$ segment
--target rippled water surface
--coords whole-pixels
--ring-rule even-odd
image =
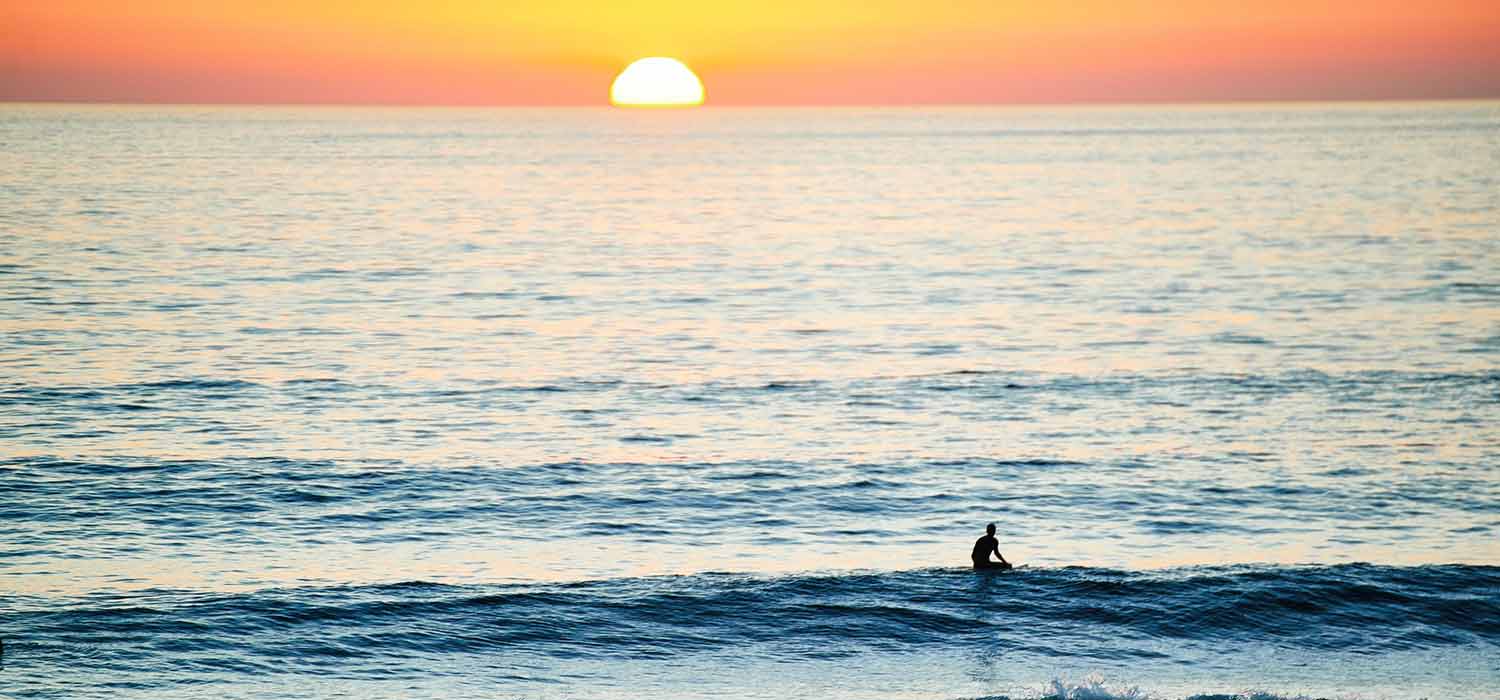
[[[0,109],[0,627],[4,687],[20,696],[701,697],[1229,697],[1242,692],[1368,698],[1490,698],[1500,678],[1500,105],[1492,103],[1053,109],[703,110],[403,110],[6,106]],[[1027,567],[998,577],[964,571],[971,542],[993,520],[1006,557]]]

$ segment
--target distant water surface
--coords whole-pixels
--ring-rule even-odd
[[[1253,691],[1272,697],[1493,698],[1500,672],[1500,102],[1055,109],[460,110],[0,106],[0,634],[6,642],[1,684],[19,697],[794,697],[1213,697]],[[991,578],[964,572],[969,546],[991,520],[1019,573]]]

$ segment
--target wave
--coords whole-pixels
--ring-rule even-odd
[[[66,656],[102,646],[113,649],[107,661],[129,664],[173,649],[230,652],[235,664],[322,664],[350,658],[371,659],[495,651],[560,658],[656,659],[732,649],[787,659],[838,659],[872,651],[908,653],[925,649],[981,648],[1051,659],[1128,661],[1169,657],[1178,645],[1250,646],[1357,655],[1500,644],[1500,567],[1455,565],[1408,567],[1351,564],[1334,566],[1240,566],[1137,571],[1091,568],[1024,569],[998,574],[946,569],[769,577],[719,573],[551,584],[453,585],[419,582],[366,586],[272,588],[238,595],[156,589],[117,598],[83,598],[61,607],[51,600],[16,596],[4,621],[6,642],[14,651],[35,644],[57,647],[50,654]],[[226,654],[183,658],[183,663],[220,664]],[[123,649],[121,639],[140,643]]]
[[[23,383],[0,383],[0,405],[78,405],[85,408],[101,400],[122,397],[151,397],[167,393],[199,393],[218,398],[251,393],[272,400],[319,398],[305,390],[333,388],[366,391],[385,397],[464,403],[506,394],[618,391],[684,400],[707,395],[743,398],[770,393],[803,393],[841,404],[877,386],[902,397],[931,391],[935,393],[1013,391],[1067,395],[1094,392],[1117,396],[1123,393],[1190,390],[1216,396],[1227,390],[1286,394],[1327,392],[1342,396],[1351,391],[1460,392],[1476,389],[1493,389],[1500,381],[1500,370],[1453,372],[1370,370],[1330,374],[1314,369],[1290,369],[1276,373],[1228,374],[1205,372],[1126,373],[1089,376],[969,368],[929,374],[854,377],[846,380],[745,379],[663,384],[594,376],[558,377],[542,383],[503,383],[479,381],[441,388],[405,385],[352,383],[337,377],[294,378],[276,382],[255,382],[232,377],[184,377],[134,383],[89,385],[34,385]],[[1222,333],[1214,342],[1265,344],[1270,340]]]

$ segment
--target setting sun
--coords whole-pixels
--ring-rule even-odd
[[[611,102],[617,106],[648,107],[684,107],[701,105],[704,100],[704,92],[701,80],[685,65],[676,59],[663,57],[642,58],[632,63],[618,75],[611,86]]]

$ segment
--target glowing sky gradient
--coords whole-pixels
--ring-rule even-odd
[[[958,0],[933,2],[777,0],[689,2],[683,0],[506,2],[467,0],[134,0],[0,0],[0,101],[604,105],[613,76],[635,57],[658,55],[682,58],[703,78],[713,104],[849,104],[1103,102],[1500,97],[1500,2],[1485,0],[1234,1],[1160,2],[1084,0],[1066,3]]]

